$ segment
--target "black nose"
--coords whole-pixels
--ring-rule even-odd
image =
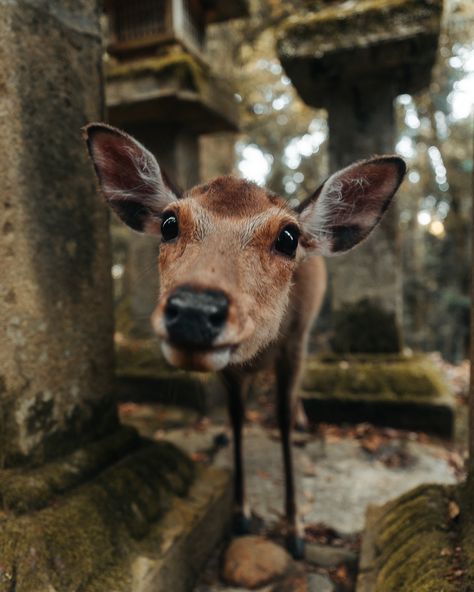
[[[212,290],[199,290],[189,286],[183,286],[176,289],[169,297],[165,308],[164,319],[170,342],[179,345],[198,348],[211,346],[214,340],[218,336],[226,322],[229,304],[227,296],[222,291]]]

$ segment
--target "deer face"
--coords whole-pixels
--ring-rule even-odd
[[[315,253],[330,255],[346,251],[365,238],[375,226],[388,206],[404,175],[405,165],[398,157],[385,157],[362,162],[333,175],[296,210],[289,209],[284,200],[250,182],[230,177],[222,177],[183,193],[176,189],[164,175],[152,154],[127,134],[103,124],[92,124],[86,128],[88,146],[106,200],[123,221],[137,231],[155,234],[161,241],[159,258],[160,294],[152,319],[152,324],[161,341],[164,354],[170,363],[178,367],[199,370],[219,370],[230,364],[240,364],[248,361],[277,338],[288,303],[293,274],[303,258]]]

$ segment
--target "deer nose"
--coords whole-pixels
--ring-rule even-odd
[[[164,316],[165,325],[168,333],[169,341],[174,344],[196,348],[203,348],[211,346],[214,340],[218,336],[225,324],[228,314],[229,302],[227,297],[223,292],[216,290],[199,290],[190,286],[180,286],[169,297],[165,307]]]

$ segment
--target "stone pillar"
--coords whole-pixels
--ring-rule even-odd
[[[32,3],[20,0],[0,0],[0,84],[1,90],[0,187],[0,323],[2,338],[0,350],[0,466],[35,464],[73,449],[77,444],[106,432],[116,419],[110,395],[112,372],[112,305],[109,248],[108,215],[97,195],[94,175],[81,138],[81,127],[88,121],[100,118],[103,104],[101,69],[102,49],[96,0],[52,0]]]
[[[362,81],[356,86],[351,83],[333,95],[328,103],[330,171],[335,171],[345,167],[355,161],[377,154],[389,154],[394,152],[395,128],[393,102],[396,93],[389,83],[380,89],[370,81]],[[332,305],[336,311],[341,309],[347,304],[357,303],[364,299],[368,299],[391,313],[395,313],[399,325],[401,325],[402,309],[401,275],[398,242],[398,210],[395,202],[369,240],[344,256],[328,260],[333,289],[332,296]]]
[[[348,165],[352,161],[382,153],[394,153],[395,133],[393,102],[398,94],[418,92],[429,84],[439,36],[442,0],[388,0],[384,2],[368,2],[350,3],[340,0],[323,7],[291,16],[280,28],[278,46],[281,62],[305,102],[312,106],[327,108],[329,125],[331,172]],[[395,315],[400,328],[402,303],[397,234],[398,219],[395,205],[369,240],[352,253],[329,261],[333,285],[333,308],[337,311],[366,300],[371,309]]]

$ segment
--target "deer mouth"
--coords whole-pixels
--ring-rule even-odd
[[[172,365],[178,368],[183,369],[204,372],[213,372],[221,370],[229,364],[232,353],[237,346],[229,344],[206,348],[194,348],[176,344],[164,339],[161,343],[161,347],[166,360]]]

